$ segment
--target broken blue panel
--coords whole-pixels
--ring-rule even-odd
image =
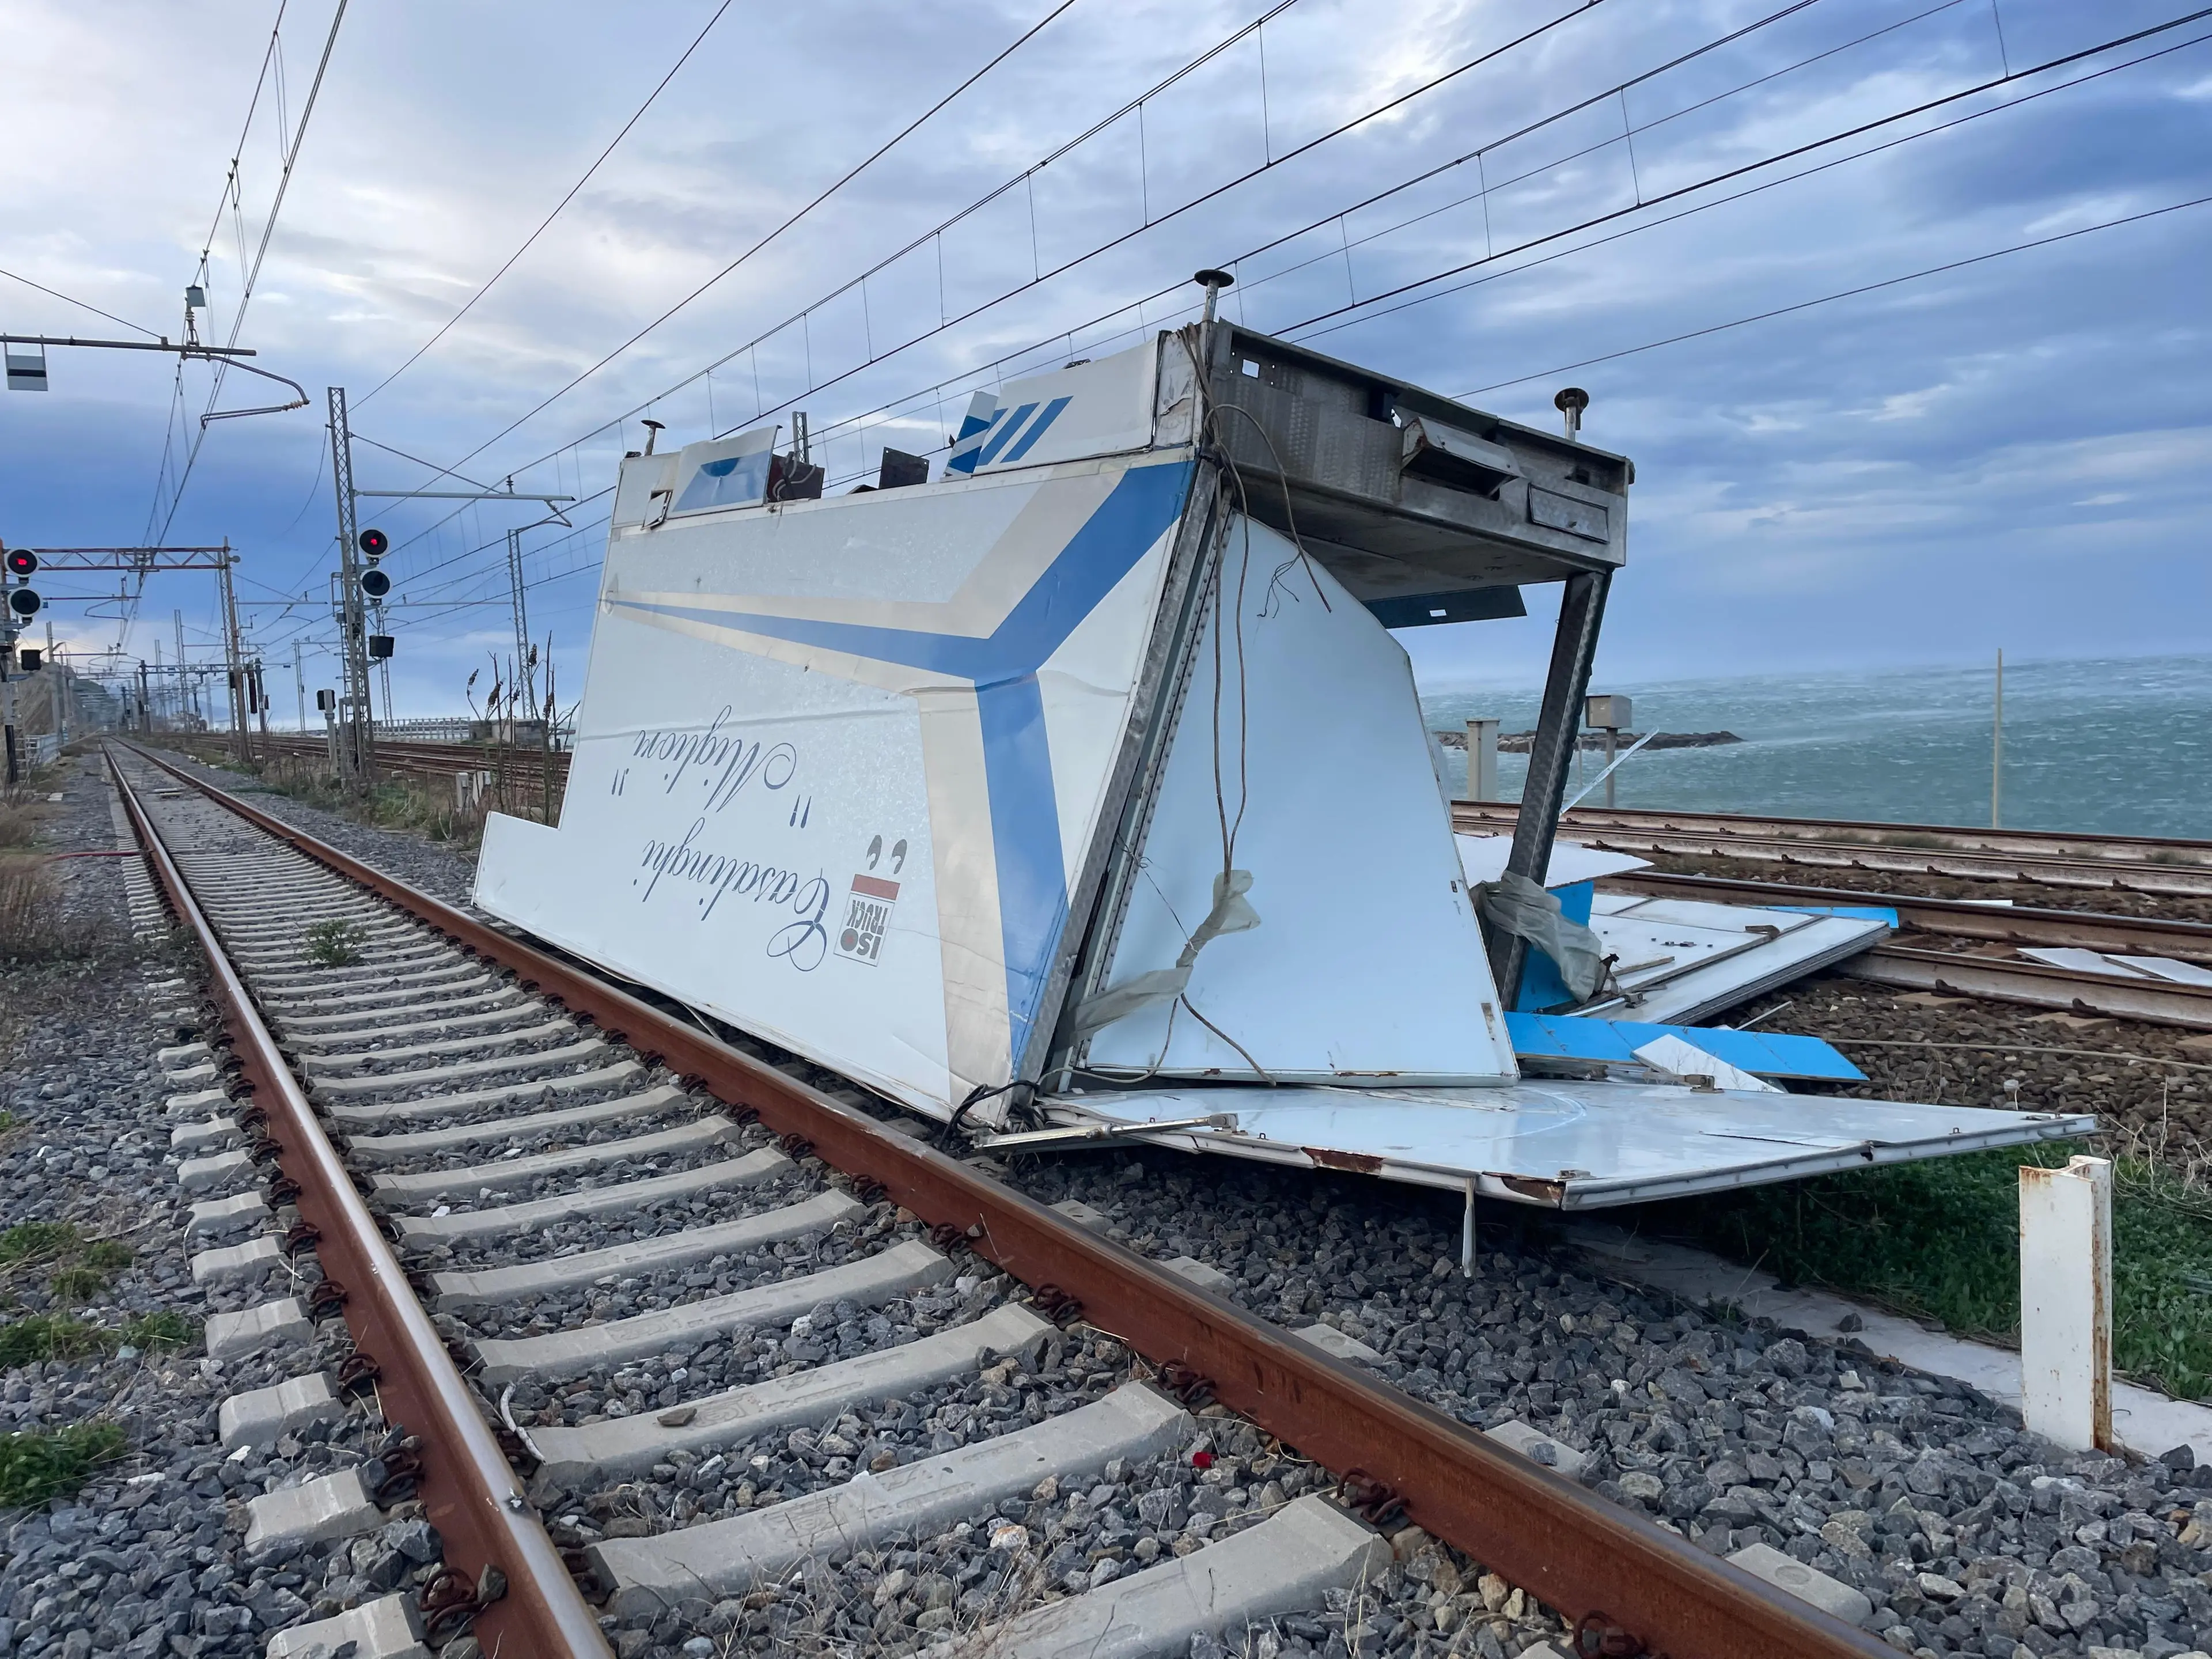
[[[1883,906],[1775,904],[1762,908],[1805,914],[1884,921],[1893,932],[1899,927],[1899,917],[1895,908]]]
[[[1531,945],[1526,953],[1517,1003],[1519,1010],[1530,1012],[1577,1003],[1577,1000],[1565,984],[1556,964],[1548,955]],[[1565,919],[1588,927],[1591,917],[1595,892],[1595,881],[1584,881],[1552,889]]]
[[[1865,1075],[1828,1042],[1813,1036],[1677,1025],[1637,1024],[1569,1015],[1546,1015],[1515,1012],[1505,1016],[1516,1058],[1635,1064],[1635,1050],[1669,1034],[1755,1076],[1810,1080],[1863,1081]]]

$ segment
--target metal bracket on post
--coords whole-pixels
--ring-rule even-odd
[[[1539,724],[1534,737],[1507,871],[1541,884],[1547,871],[1568,778],[1580,733],[1580,722],[1612,572],[1580,572],[1565,580]],[[1526,940],[1498,930],[1486,930],[1487,948],[1503,1009],[1516,1007],[1527,949]]]

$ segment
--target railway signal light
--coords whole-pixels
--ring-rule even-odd
[[[36,614],[42,605],[41,598],[36,592],[26,586],[19,586],[9,590],[8,596],[8,609],[13,616],[21,618],[27,618]]]
[[[372,599],[382,599],[390,592],[392,584],[390,575],[379,568],[372,568],[361,574],[359,585],[362,592]]]
[[[379,528],[371,527],[360,532],[357,537],[357,546],[362,554],[372,561],[380,559],[389,550],[389,537]]]
[[[21,672],[27,673],[40,672],[43,665],[43,653],[40,649],[26,647],[18,650],[18,666]]]
[[[5,567],[9,574],[21,578],[28,578],[40,568],[40,561],[34,550],[19,548],[8,550],[5,556]]]
[[[368,656],[372,660],[387,659],[394,656],[394,636],[382,634],[372,634],[368,636]]]

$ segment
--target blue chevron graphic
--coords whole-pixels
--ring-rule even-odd
[[[1010,1065],[1019,1065],[1067,913],[1066,875],[1061,856],[1058,813],[1037,671],[1182,514],[1194,465],[1184,462],[1131,468],[991,635],[981,637],[615,599],[615,606],[791,641],[968,680],[976,691],[995,853],[1012,1035]],[[1019,416],[1003,426],[1002,435],[1017,429]]]

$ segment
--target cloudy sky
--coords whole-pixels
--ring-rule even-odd
[[[331,36],[331,0],[0,2],[11,100],[0,217],[0,331],[131,338],[180,334],[185,284],[208,288],[201,330],[308,388],[308,409],[199,427],[201,413],[271,402],[271,385],[144,353],[52,350],[49,393],[0,395],[0,538],[13,546],[232,543],[257,647],[329,684],[333,514],[323,389],[349,388],[364,488],[516,488],[581,497],[564,526],[531,507],[415,501],[363,508],[395,541],[398,714],[458,709],[468,673],[510,641],[504,536],[522,527],[531,624],[577,686],[614,460],[655,417],[675,443],[804,410],[827,441],[832,483],[871,473],[881,446],[935,450],[974,386],[1123,344],[1188,314],[1192,269],[1234,262],[1239,319],[1511,416],[1548,425],[1559,385],[1590,390],[1586,438],[1636,459],[1630,568],[1616,586],[1600,672],[1628,680],[2014,659],[2203,652],[2211,610],[2212,361],[2205,324],[2212,198],[2212,19],[2171,28],[2183,0],[1626,0],[1281,4],[1255,29],[1261,0],[1044,0],[938,8],[674,0],[652,9],[357,0]],[[176,611],[196,657],[216,641],[209,580],[166,576],[134,605],[58,602],[57,632],[79,649],[173,653]],[[1546,645],[1541,594],[1528,623],[1423,629],[1405,636],[1430,684],[1528,683]]]

